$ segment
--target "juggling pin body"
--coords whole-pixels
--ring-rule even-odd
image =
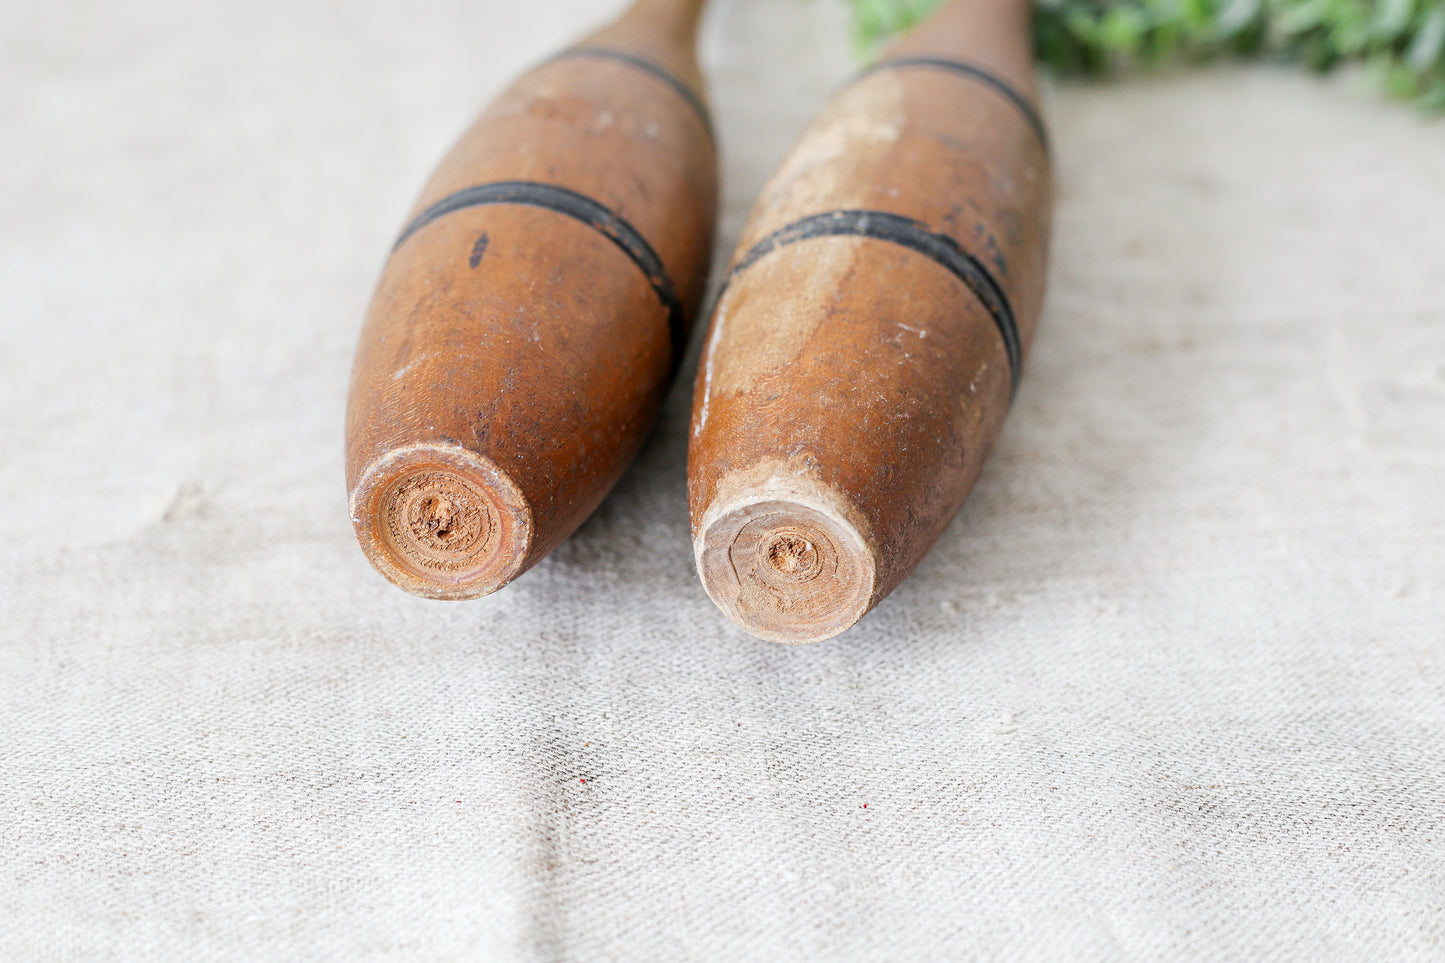
[[[714,314],[696,383],[689,462],[689,498],[697,565],[708,594],[731,619],[759,637],[788,642],[818,642],[851,626],[900,583],[935,543],[974,483],[1003,422],[1042,303],[1051,200],[1046,138],[1034,101],[1027,0],[951,0],[839,93],[804,134],[753,208]]]
[[[715,149],[693,49],[702,0],[638,0],[621,18],[520,78],[481,114],[426,185],[384,269],[358,347],[347,415],[347,477],[353,523],[362,548],[381,574],[412,593],[435,598],[476,598],[504,585],[539,560],[586,519],[630,462],[655,416],[705,286],[717,196]]]

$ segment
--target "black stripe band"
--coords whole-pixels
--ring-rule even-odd
[[[690,106],[701,122],[710,139],[715,139],[714,128],[708,108],[700,95],[680,79],[660,66],[640,56],[626,52],[603,47],[575,47],[561,52],[547,62],[579,57],[609,59],[630,65],[650,74],[670,87]]]
[[[1022,363],[1022,349],[1015,315],[998,281],[978,259],[964,250],[948,235],[931,231],[921,222],[897,214],[867,210],[842,210],[810,216],[776,231],[752,247],[730,272],[717,298],[720,304],[728,285],[737,275],[774,251],[798,242],[820,237],[852,236],[887,241],[924,255],[946,269],[966,285],[988,311],[1002,338],[1008,359],[1012,386],[1017,387]]]
[[[679,361],[686,344],[686,332],[683,308],[676,289],[657,253],[640,232],[615,212],[592,198],[559,186],[525,181],[507,181],[474,186],[452,194],[431,205],[406,226],[393,249],[398,248],[415,233],[432,222],[449,214],[472,207],[503,204],[522,205],[547,209],[582,222],[605,236],[626,254],[646,276],[667,313],[674,365]]]
[[[919,56],[886,60],[873,65],[858,75],[860,79],[878,71],[912,67],[925,67],[951,71],[981,81],[1005,96],[1025,117],[1037,134],[1047,154],[1049,150],[1049,138],[1042,118],[1029,100],[1002,79],[987,71],[969,63],[936,57]]]

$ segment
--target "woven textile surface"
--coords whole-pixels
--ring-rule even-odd
[[[81,2],[9,4],[0,31],[0,929],[0,960],[476,960],[480,961],[1445,960],[1445,125],[1383,101],[1354,76],[1323,82],[1285,69],[1229,66],[1047,91],[1059,194],[1048,305],[1008,425],[969,503],[915,575],[854,631],[818,647],[779,647],[741,634],[705,598],[692,567],[684,493],[689,370],[639,459],[591,521],[549,559],[498,595],[465,605],[418,601],[378,578],[354,544],[344,503],[340,430],[352,349],[379,264],[427,172],[478,107],[514,75],[617,10],[618,2]],[[717,0],[702,42],[725,161],[718,262],[729,255],[753,197],[807,119],[852,68],[841,3]]]

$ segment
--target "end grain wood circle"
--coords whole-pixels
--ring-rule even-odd
[[[409,474],[393,487],[384,506],[387,527],[383,535],[395,550],[425,571],[452,574],[464,568],[483,549],[494,530],[491,514],[480,492],[464,478],[449,473],[423,469]]]
[[[810,643],[832,637],[858,621],[870,609],[875,585],[875,567],[867,545],[855,527],[830,508],[791,498],[774,498],[727,507],[704,528],[697,553],[704,585],[711,598],[729,617],[754,635],[775,642]]]
[[[352,513],[360,544],[370,560],[387,577],[415,594],[438,599],[466,599],[489,594],[516,577],[532,539],[532,516],[526,500],[512,480],[485,457],[464,449],[438,445],[415,445],[393,452],[370,467],[356,488]]]

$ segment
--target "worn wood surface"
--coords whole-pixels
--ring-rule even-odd
[[[380,573],[410,592],[436,598],[469,598],[495,591],[542,558],[589,515],[632,459],[656,413],[703,293],[718,196],[715,148],[693,45],[703,0],[638,0],[621,18],[521,77],[479,117],[439,166],[417,201],[374,294],[356,356],[347,421],[347,476],[352,518],[361,546]]]
[[[1037,112],[1028,45],[1028,4],[1022,0],[955,0],[891,48],[877,64],[844,88],[814,121],[764,190],[742,235],[714,315],[697,378],[689,460],[690,509],[698,568],[709,595],[735,622],[762,638],[801,643],[829,638],[852,625],[914,569],[961,505],[1002,425],[1042,303],[1052,196],[1046,134]]]

